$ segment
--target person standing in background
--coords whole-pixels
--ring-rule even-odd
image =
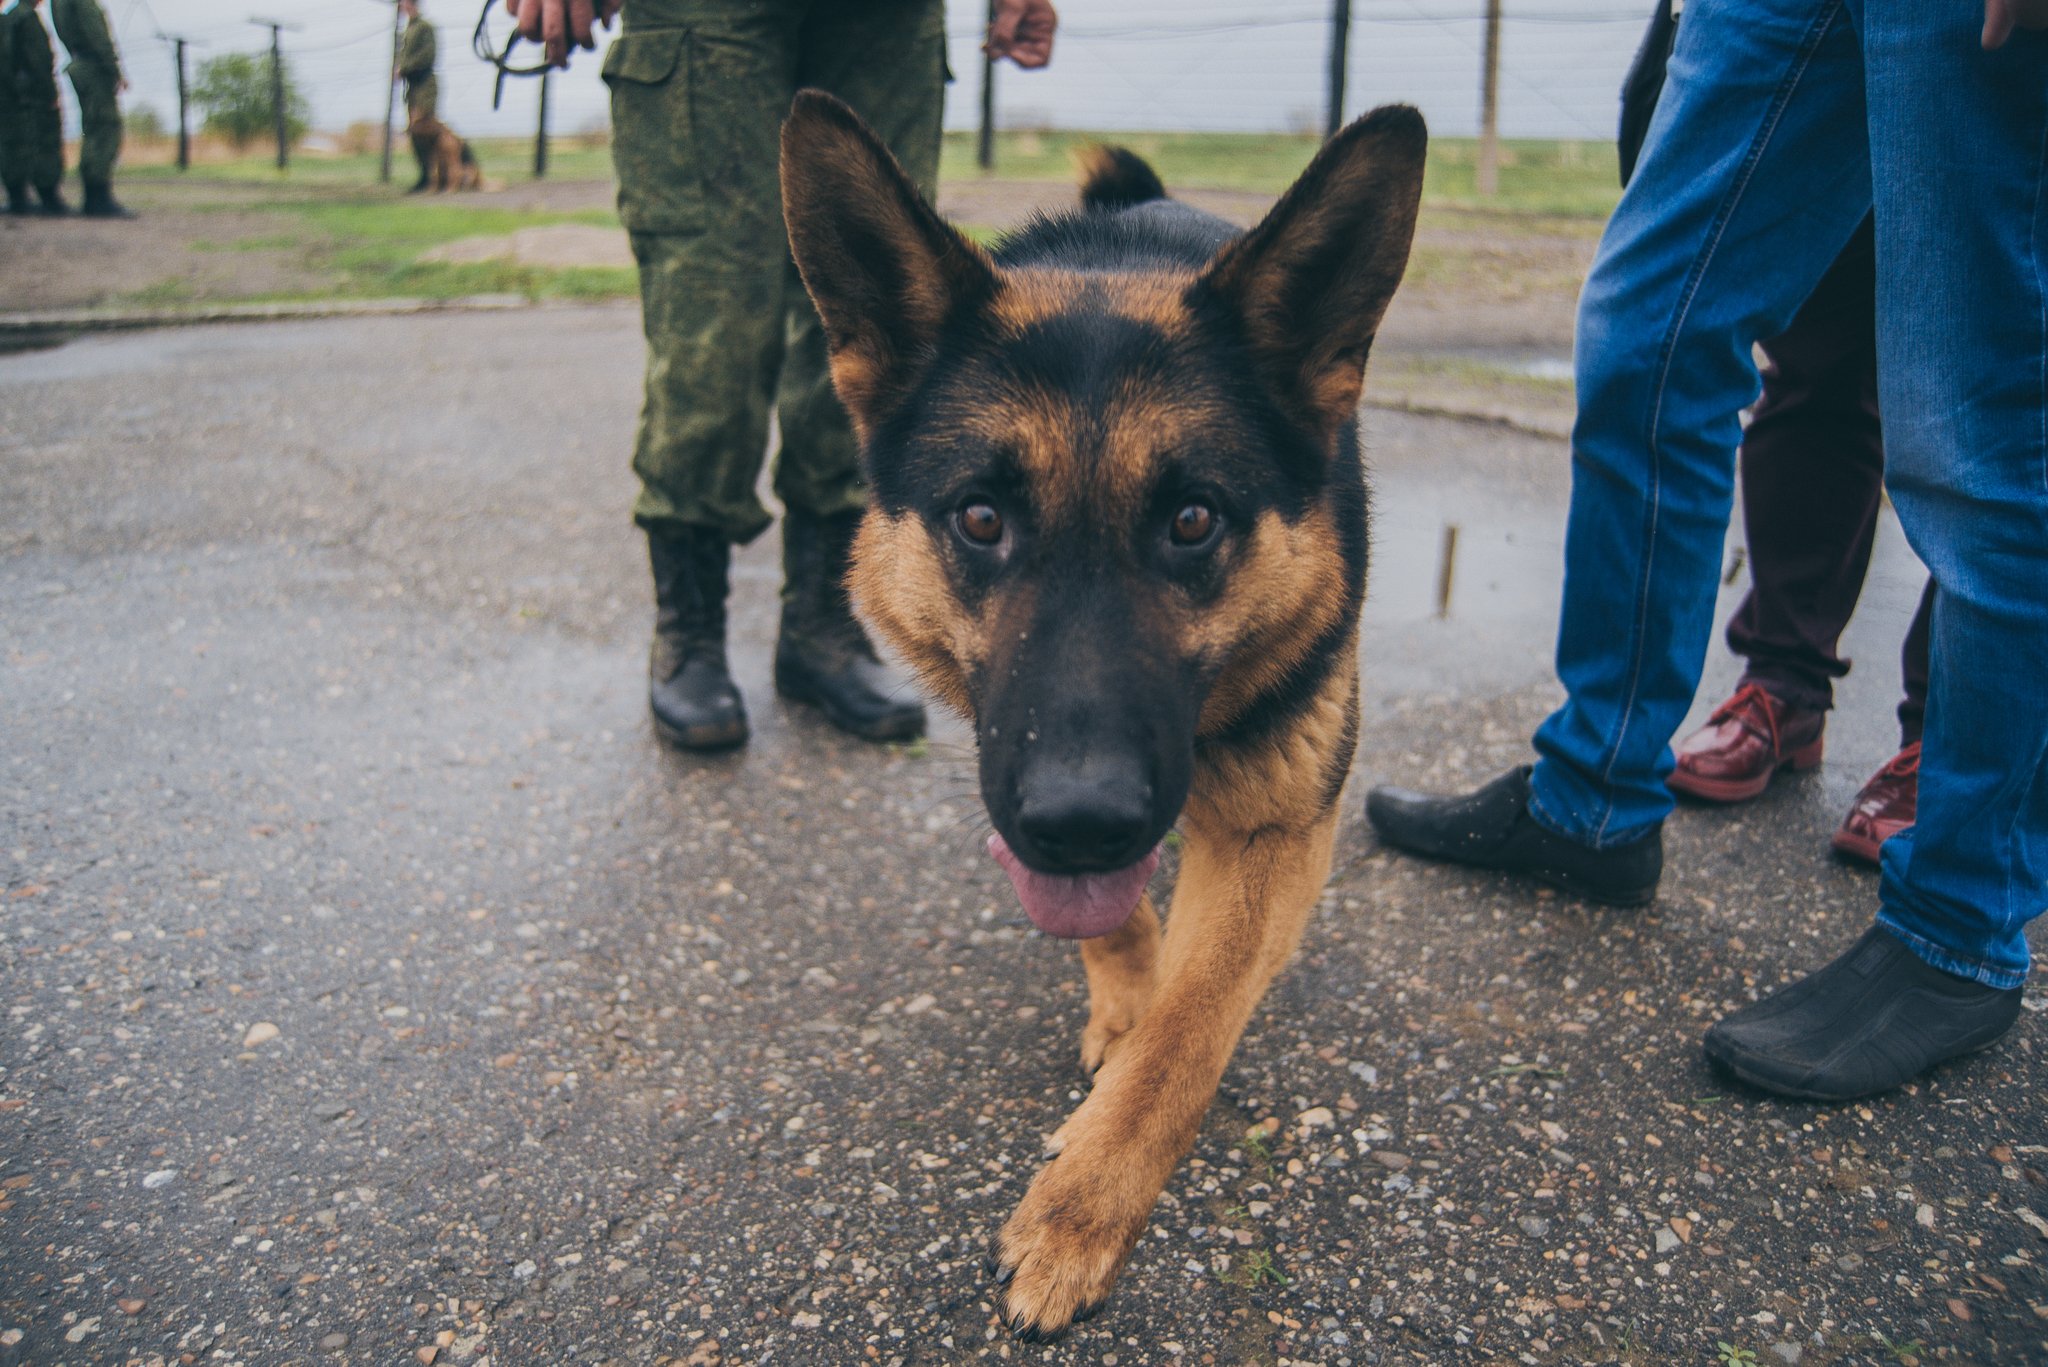
[[[868,741],[905,740],[923,733],[924,709],[890,677],[852,613],[844,579],[866,498],[855,436],[831,386],[822,327],[791,261],[780,210],[779,127],[798,89],[816,86],[843,98],[875,129],[927,196],[936,191],[946,70],[943,0],[631,0],[623,6],[623,34],[605,55],[621,213],[638,263],[647,353],[645,391],[632,465],[642,481],[633,516],[647,537],[657,608],[649,670],[649,706],[658,735],[692,751],[730,748],[748,740],[747,712],[726,660],[726,605],[732,549],[756,538],[773,520],[756,495],[773,411],[781,434],[773,486],[783,505],[784,592],[773,677],[782,697],[817,708],[833,726]],[[616,0],[506,0],[525,38],[542,43],[557,66],[622,9]],[[1048,0],[999,0],[988,50],[1030,68],[1047,63],[1057,18]]]
[[[1780,770],[1819,764],[1833,681],[1849,671],[1838,645],[1861,593],[1880,513],[1884,459],[1879,410],[1874,223],[1867,218],[1781,335],[1760,343],[1762,394],[1744,431],[1737,464],[1753,587],[1726,628],[1729,648],[1748,662],[1734,694],[1716,708],[1707,723],[1676,745],[1668,787],[1689,797],[1728,804],[1760,796]],[[1831,843],[1843,856],[1876,866],[1882,842],[1913,824],[1917,807],[1917,776],[1929,673],[1929,640],[1934,594],[1930,579],[1901,649],[1903,699],[1899,706],[1900,749],[1861,789]],[[1659,0],[1624,87],[1617,147],[1623,187],[1628,185],[1658,102],[1678,21],[1677,0]]]
[[[66,70],[79,103],[81,120],[79,167],[84,196],[81,213],[96,217],[134,217],[112,197],[111,178],[122,143],[122,125],[116,96],[128,89],[106,16],[97,0],[52,0],[52,22],[70,57]]]
[[[25,215],[33,211],[22,150],[19,146],[23,125],[15,88],[11,12],[0,12],[0,188],[4,188],[7,212],[12,215]]]
[[[398,7],[408,20],[393,71],[394,79],[404,80],[409,137],[419,166],[419,178],[406,193],[419,193],[428,189],[433,153],[434,135],[422,131],[422,123],[437,118],[438,88],[435,73],[437,42],[434,26],[423,18],[418,0],[398,0]]]
[[[27,212],[26,190],[16,200],[13,186],[33,186],[44,214],[61,214],[69,211],[61,192],[64,164],[54,56],[49,35],[36,11],[42,0],[18,0],[1,20],[8,32],[0,47],[9,60],[0,77],[11,84],[13,97],[7,129],[9,138],[10,211]]]

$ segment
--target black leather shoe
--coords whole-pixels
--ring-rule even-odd
[[[35,187],[40,204],[40,212],[47,216],[62,216],[70,213],[70,207],[64,198],[60,186],[53,185]]]
[[[775,660],[775,687],[786,698],[817,707],[835,727],[861,738],[876,741],[909,740],[924,733],[925,709],[881,663],[852,612],[845,581],[859,512],[822,517],[791,507],[784,521],[784,601]]]
[[[1528,813],[1529,766],[1518,767],[1470,794],[1437,797],[1392,787],[1374,788],[1367,797],[1367,817],[1386,844],[1452,862],[1528,875],[1568,893],[1610,904],[1636,906],[1652,901],[1662,871],[1661,825],[1626,844],[1600,849],[1583,845],[1541,827]]]
[[[1894,935],[1874,925],[1846,954],[1800,981],[1717,1022],[1704,1038],[1708,1059],[1737,1080],[1783,1097],[1826,1102],[1846,1101],[1893,1089],[1944,1061],[1985,1048],[2006,1033],[2021,1011],[2023,988],[1997,989],[1944,972],[1923,961]]]
[[[5,185],[6,213],[15,216],[24,216],[34,212],[34,203],[30,196],[27,186],[23,183]]]
[[[658,609],[649,667],[649,705],[657,732],[672,743],[691,750],[720,750],[743,744],[750,736],[743,701],[730,675],[725,650],[726,604],[729,582],[730,546],[722,534],[709,528],[687,527],[678,535],[647,534]]]

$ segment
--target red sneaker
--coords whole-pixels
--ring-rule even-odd
[[[1676,768],[1666,782],[1676,792],[1708,801],[1730,803],[1750,800],[1763,792],[1778,771],[1788,767],[1801,771],[1815,767],[1822,760],[1825,711],[1804,709],[1780,700],[1756,682],[1745,683],[1711,715],[1710,721],[1675,748]]]
[[[1922,747],[1917,741],[1905,747],[1865,783],[1832,841],[1833,848],[1844,856],[1873,865],[1878,864],[1881,844],[1892,836],[1914,824],[1917,810],[1917,773]]]

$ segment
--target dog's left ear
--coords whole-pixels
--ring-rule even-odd
[[[781,132],[781,171],[784,214],[793,255],[824,325],[835,389],[863,438],[907,392],[939,332],[956,309],[977,303],[995,290],[995,268],[985,253],[939,218],[880,139],[845,103],[818,90],[800,91]]]
[[[1409,106],[1385,106],[1357,120],[1332,139],[1260,224],[1224,249],[1205,271],[1201,285],[1237,317],[1262,375],[1282,402],[1300,413],[1331,444],[1359,404],[1367,355],[1381,318],[1402,277],[1414,234],[1428,137],[1421,114]]]

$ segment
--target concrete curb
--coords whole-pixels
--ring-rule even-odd
[[[0,340],[218,323],[303,320],[342,317],[403,315],[445,312],[512,311],[545,306],[519,294],[486,294],[444,299],[401,297],[377,299],[225,304],[206,306],[132,309],[95,309],[0,313]]]

